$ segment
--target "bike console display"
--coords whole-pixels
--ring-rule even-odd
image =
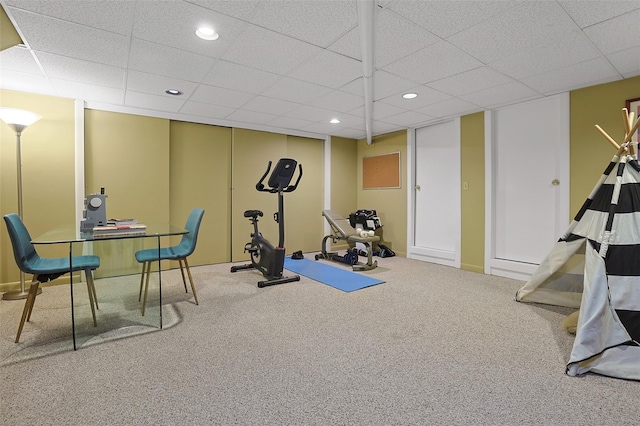
[[[267,187],[266,189],[263,182],[271,169],[272,162],[270,160],[266,171],[260,180],[255,186],[258,191],[275,193],[280,191],[285,192],[291,192],[295,190],[302,176],[302,164],[299,165],[296,160],[287,158],[281,158],[276,165],[268,180]],[[298,165],[299,174],[294,185],[290,185],[292,179],[296,169]]]

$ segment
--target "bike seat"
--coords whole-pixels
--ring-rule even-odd
[[[255,218],[259,216],[261,217],[263,216],[263,212],[259,210],[246,210],[244,213],[244,217],[247,218],[252,217],[250,218]]]

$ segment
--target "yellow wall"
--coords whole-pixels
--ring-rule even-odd
[[[0,51],[4,50],[11,47],[23,42],[20,36],[15,29],[9,18],[1,5],[0,6]]]
[[[383,226],[381,243],[389,247],[399,256],[406,256],[407,246],[407,178],[406,174],[407,148],[406,130],[374,137],[370,146],[365,139],[358,140],[357,153],[357,208],[376,210]],[[401,169],[401,189],[374,189],[364,190],[362,178],[363,158],[400,151]]]
[[[74,168],[74,100],[4,90],[0,90],[0,106],[24,109],[42,115],[41,119],[23,131],[21,140],[24,222],[33,238],[61,224],[71,224],[75,223]],[[16,154],[16,134],[4,123],[0,122],[0,214],[18,213]],[[19,271],[14,261],[12,247],[3,220],[0,226],[0,283],[11,284],[10,287],[3,286],[0,291],[19,288]],[[39,246],[37,250],[42,256],[64,256],[68,254],[68,248],[57,246]]]
[[[332,137],[331,144],[331,209],[347,219],[349,213],[357,210],[358,178],[358,170],[356,166],[358,159],[358,145],[357,140],[337,137]]]
[[[249,221],[243,217],[244,211],[252,209],[263,210],[264,216],[259,221],[259,227],[264,236],[275,245],[277,244],[278,226],[272,218],[273,213],[277,210],[277,197],[272,194],[256,191],[256,185],[266,170],[268,161],[272,161],[272,168],[279,159],[287,156],[287,142],[286,135],[266,132],[233,128],[232,183],[232,209],[231,220],[232,226],[231,261],[249,260],[248,254],[244,252],[245,244],[250,241],[250,233],[254,231]]]
[[[625,100],[640,98],[640,76],[628,79],[572,91],[570,95],[570,203],[571,219],[577,213],[599,178],[613,155],[615,150],[593,126],[598,125],[604,129],[613,139],[619,142],[623,139],[624,131],[621,111],[625,106]]]
[[[192,266],[230,261],[231,245],[231,229],[229,225],[231,218],[231,128],[184,122],[172,121],[170,125],[170,211],[171,223],[183,226],[191,210],[196,207],[203,208],[205,212],[200,228],[195,252],[189,257],[188,262]]]
[[[241,252],[234,260],[247,259],[241,251],[249,237],[250,225],[241,215],[246,208],[262,208],[268,216],[260,225],[270,240],[276,240],[277,228],[270,215],[277,209],[275,196],[255,192],[255,184],[265,169],[267,160],[276,161],[294,151],[294,156],[318,156],[317,161],[304,159],[305,173],[299,193],[289,194],[287,223],[306,220],[296,205],[309,205],[308,226],[298,237],[287,231],[293,245],[288,250],[319,251],[323,230],[318,231],[317,243],[309,230],[317,225],[315,217],[322,208],[322,141],[311,139],[308,147],[297,152],[295,142],[308,143],[304,138],[240,129],[228,129],[191,124],[173,124],[167,120],[87,110],[87,193],[96,192],[104,185],[108,194],[108,216],[134,216],[151,221],[183,222],[193,200],[207,203],[202,232],[208,236],[198,241],[213,258],[195,256],[196,263],[221,261],[224,251]],[[75,224],[74,193],[74,101],[67,99],[0,90],[0,106],[28,109],[44,117],[25,131],[22,137],[24,206],[26,224],[34,237],[61,224]],[[375,137],[371,146],[363,140],[332,138],[331,201],[333,208],[345,215],[358,208],[376,209],[383,223],[383,240],[401,256],[406,255],[406,131]],[[577,212],[613,153],[612,148],[593,127],[597,123],[619,140],[623,133],[621,111],[625,100],[640,97],[640,77],[571,91],[571,184],[570,188],[571,216]],[[483,264],[484,161],[483,146],[484,135],[482,113],[461,117],[462,155],[461,179],[469,182],[469,190],[462,193],[462,240],[461,255],[463,268],[480,271]],[[402,189],[362,190],[362,157],[387,153],[401,151]],[[15,150],[15,133],[3,123],[0,127],[0,211],[3,215],[17,210]],[[230,193],[234,203],[229,220],[232,226],[225,228],[213,223],[224,219],[224,210],[214,200],[199,198],[193,182],[213,180],[224,186],[225,176],[235,184]],[[4,223],[0,235],[0,292],[16,287],[19,276]],[[201,149],[210,150],[221,159],[231,149],[232,177],[229,171],[207,170],[204,157],[196,155]],[[65,256],[63,247],[43,246],[38,248],[43,256]],[[231,239],[231,249],[219,247],[220,242]],[[186,150],[182,158],[178,152],[181,143]],[[216,189],[215,193],[225,198],[222,190]],[[199,164],[189,171],[188,163]],[[318,217],[318,227],[325,223]]]
[[[171,222],[169,207],[169,120],[149,117],[86,109],[85,114],[85,194],[96,194],[104,187],[107,196],[106,209],[107,218],[134,218],[144,224],[161,224]],[[142,269],[135,259],[135,251],[143,249],[144,239],[133,242],[115,240],[94,245],[94,252],[101,257],[101,266],[95,273],[97,278],[118,274],[137,273]]]
[[[288,254],[299,250],[306,252],[319,250],[322,238],[323,220],[321,213],[323,205],[324,181],[323,140],[291,136],[287,136],[287,156],[296,160],[303,166],[303,177],[297,189],[293,192],[285,194],[284,202],[285,210],[285,223],[287,227],[285,238],[285,245]]]
[[[245,244],[249,242],[253,228],[248,219],[243,217],[244,210],[255,209],[263,211],[264,215],[259,221],[259,230],[274,247],[278,244],[278,225],[273,219],[273,213],[278,210],[278,195],[256,191],[256,185],[266,170],[268,161],[273,162],[270,174],[280,158],[292,158],[303,164],[303,177],[296,192],[284,194],[285,216],[285,247],[288,254],[300,250],[304,252],[319,250],[322,237],[322,220],[320,214],[323,203],[323,140],[296,137],[273,133],[233,128],[232,191],[232,261],[248,260],[249,256],[244,250]],[[268,181],[268,175],[263,183]]]
[[[463,185],[461,193],[461,268],[482,273],[484,269],[485,190],[484,149],[484,112],[461,117],[461,181]],[[468,182],[468,189],[464,190],[464,182]]]

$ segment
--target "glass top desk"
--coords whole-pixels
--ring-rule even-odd
[[[161,280],[161,268],[158,262],[152,262],[149,284],[147,304],[144,317],[141,310],[141,265],[135,259],[135,252],[145,249],[158,250],[173,245],[169,237],[182,235],[188,233],[186,229],[169,224],[147,224],[146,235],[118,235],[96,238],[90,233],[80,232],[77,227],[63,227],[52,230],[33,239],[32,244],[68,244],[70,258],[81,255],[96,255],[100,257],[100,267],[94,271],[94,281],[97,299],[96,324],[94,325],[89,296],[84,273],[75,272],[70,274],[72,329],[74,350],[90,340],[99,336],[104,339],[126,335],[140,334],[155,329],[162,329]],[[114,332],[123,329],[127,331]]]

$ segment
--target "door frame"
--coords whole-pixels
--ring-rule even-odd
[[[484,115],[485,133],[485,252],[484,272],[487,274],[527,281],[539,265],[537,264],[519,262],[496,258],[495,253],[496,188],[495,163],[496,148],[495,133],[495,110],[487,110]],[[556,164],[557,179],[563,183],[556,192],[556,210],[555,233],[559,238],[569,225],[570,211],[570,97],[568,92],[527,102],[540,102],[557,96],[563,104],[563,114],[560,122],[562,137],[556,148],[558,162]],[[552,246],[553,241],[549,241],[549,247]]]

